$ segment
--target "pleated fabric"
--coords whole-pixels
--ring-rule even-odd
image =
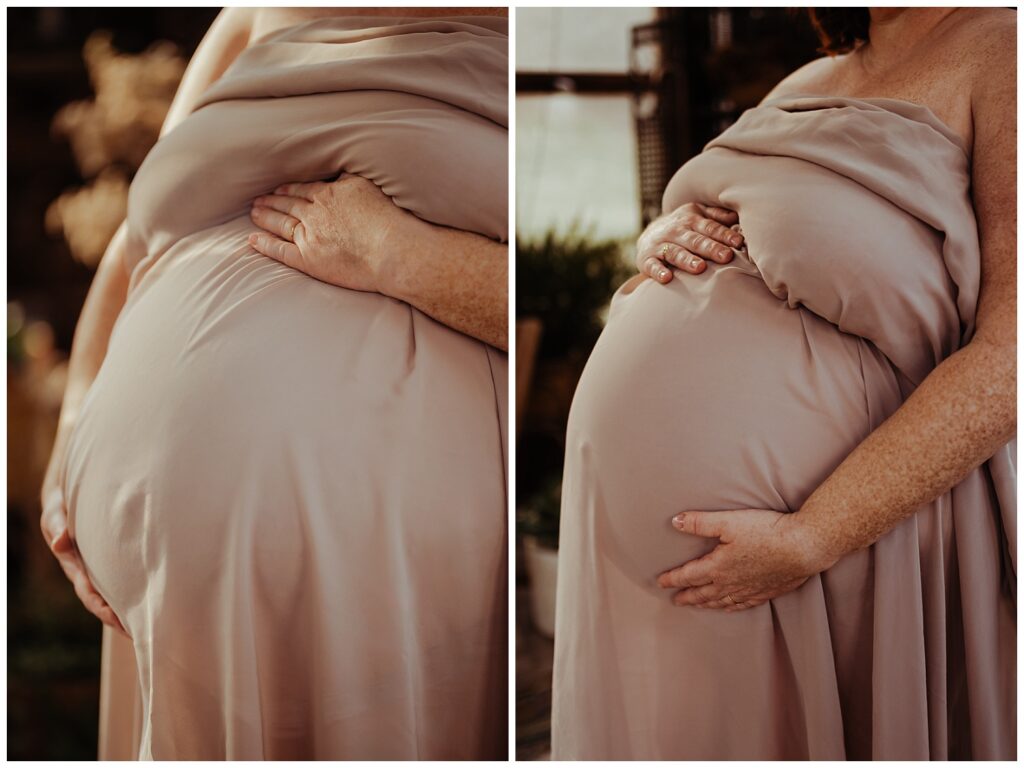
[[[798,589],[754,609],[734,613],[675,607],[655,582],[658,573],[713,550],[717,541],[680,534],[669,523],[677,511],[752,508],[794,512],[860,442],[901,405],[933,368],[971,339],[980,279],[980,251],[970,192],[969,161],[960,138],[925,107],[900,100],[790,94],[754,107],[675,174],[664,195],[666,212],[692,200],[737,210],[745,242],[730,262],[662,285],[636,277],[616,292],[608,323],[583,373],[570,414],[563,491],[554,673],[553,758],[559,759],[1014,759],[1016,754],[1016,440],[1011,441],[950,491],[924,506],[869,548],[849,555]]]
[[[267,35],[246,49],[204,96],[194,112],[155,146],[131,184],[128,215],[129,296],[70,443],[64,478],[70,527],[93,581],[130,633],[132,643],[107,643],[104,659],[103,742],[109,757],[168,759],[477,759],[506,757],[507,709],[506,356],[394,299],[327,285],[256,253],[248,244],[250,202],[284,182],[334,179],[341,171],[367,176],[403,207],[428,221],[507,242],[507,20],[472,16],[434,19],[320,18]]]

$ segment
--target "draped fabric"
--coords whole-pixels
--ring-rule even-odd
[[[507,241],[507,20],[469,16],[448,18],[319,18],[256,40],[204,94],[196,110],[153,148],[130,187],[128,217],[129,294],[71,440],[64,475],[70,529],[93,581],[130,633],[132,642],[105,642],[102,735],[103,756],[174,759],[502,759],[506,752],[507,607],[505,442],[507,422],[507,357],[388,296],[329,286],[257,253],[247,244],[251,200],[285,182],[334,179],[342,170],[369,178],[399,205],[430,222]]]
[[[925,107],[904,101],[790,94],[751,109],[676,173],[664,193],[666,212],[692,200],[736,209],[745,241],[731,262],[662,285],[635,277],[615,295],[608,323],[582,375],[570,414],[563,491],[554,678],[553,759],[1014,759],[1016,750],[1016,439],[945,494],[925,505],[870,547],[851,554],[789,594],[740,613],[676,607],[654,581],[659,573],[712,550],[717,541],[677,533],[669,521],[680,510],[767,509],[792,513],[849,453],[902,404],[934,367],[970,340],[974,330],[981,266],[967,155],[958,136]]]

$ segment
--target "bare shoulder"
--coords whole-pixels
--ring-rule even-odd
[[[956,43],[951,48],[958,52],[961,63],[967,71],[971,94],[971,106],[977,132],[984,136],[984,122],[995,119],[997,115],[1016,115],[1017,24],[1016,11],[1003,8],[968,9],[954,34]],[[998,122],[1015,125],[1015,118]]]
[[[1017,11],[1007,8],[964,8],[950,18],[950,24],[941,47],[956,59],[955,63],[969,72],[971,81],[977,82],[978,77],[991,76],[997,72],[1001,78],[1014,81],[1016,71]]]
[[[951,20],[950,31],[954,39],[961,45],[978,46],[980,53],[994,46],[1002,46],[1016,41],[1017,11],[1010,8],[963,8]]]
[[[251,33],[258,8],[252,8],[228,6],[223,8],[216,18],[214,24],[225,30],[231,35],[238,36]]]
[[[307,7],[286,6],[282,7],[259,7],[244,9],[252,13],[253,41],[284,28],[322,17],[350,15],[353,9],[329,7]]]

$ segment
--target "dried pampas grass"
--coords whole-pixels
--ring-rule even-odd
[[[83,48],[83,55],[95,93],[94,100],[73,102],[58,111],[51,126],[56,136],[68,138],[82,175],[88,178],[115,162],[136,170],[156,140],[186,65],[173,44],[165,41],[155,43],[139,55],[123,54],[113,47],[109,31],[97,31],[89,37]]]
[[[114,168],[106,168],[86,187],[66,191],[50,204],[45,215],[45,230],[52,236],[63,236],[74,259],[92,268],[97,266],[114,234],[126,216],[129,182],[124,173]]]
[[[115,50],[110,32],[97,30],[88,38],[82,51],[95,94],[94,100],[71,102],[56,114],[51,126],[54,136],[68,139],[82,177],[93,180],[85,187],[66,191],[50,205],[46,213],[46,230],[54,235],[63,235],[75,259],[91,267],[97,265],[115,231],[125,217],[129,180],[157,140],[163,123],[187,63],[172,43],[160,40],[136,56]]]

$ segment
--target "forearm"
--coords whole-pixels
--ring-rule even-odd
[[[386,293],[410,304],[441,323],[503,350],[508,348],[508,247],[482,236],[417,220],[393,250],[394,257],[387,266]]]
[[[810,497],[794,517],[808,533],[825,562],[830,563],[847,553],[869,546],[920,507],[946,492],[1011,438],[1016,430],[1016,387],[1015,350],[1011,344],[999,345],[975,340],[940,364],[895,413],[866,438]]]
[[[98,372],[103,361],[114,324],[125,302],[129,278],[124,267],[123,254],[125,227],[123,223],[113,237],[100,263],[84,304],[74,335],[68,369],[67,383],[63,399],[55,445],[44,483],[44,488],[49,488],[55,480],[65,444],[77,418],[79,410],[87,392]]]

